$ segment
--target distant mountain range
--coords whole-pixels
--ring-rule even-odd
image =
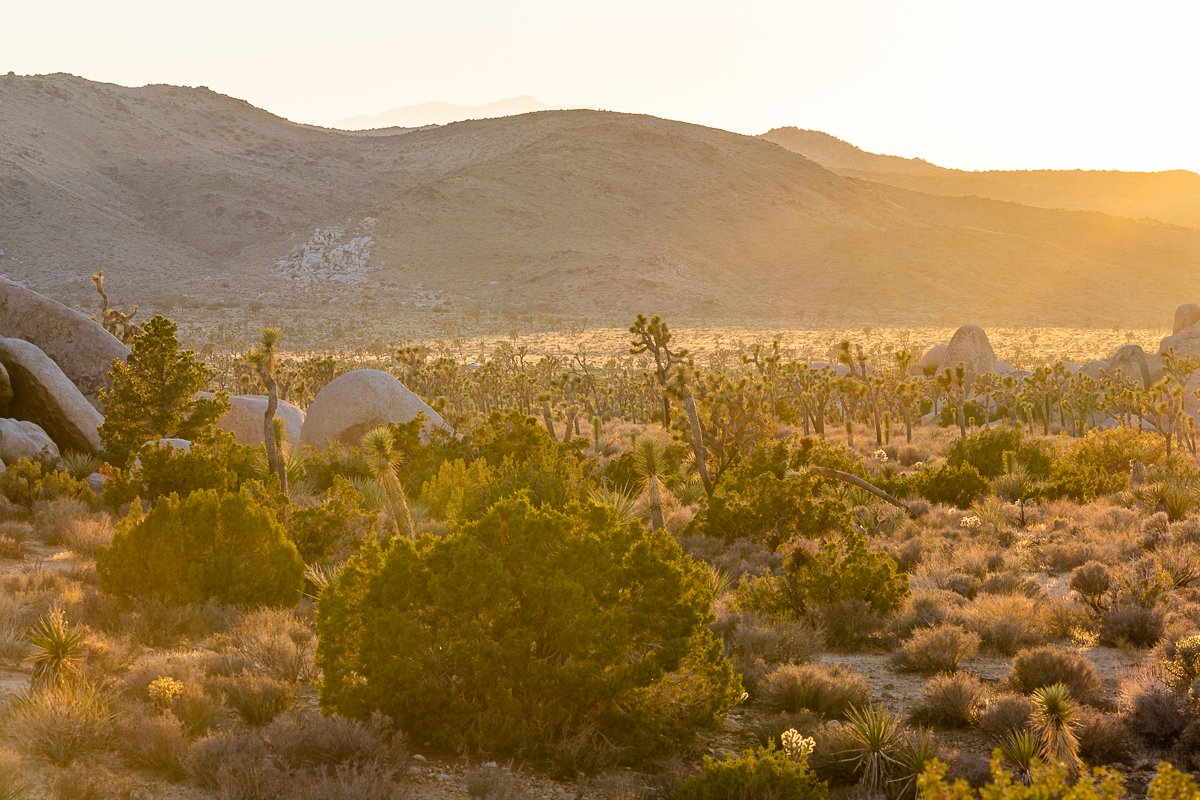
[[[1200,300],[1200,181],[1194,173],[964,173],[865,152],[825,135],[785,129],[758,138],[652,117],[594,111],[553,111],[449,124],[414,131],[347,132],[294,124],[241,101],[203,89],[157,86],[127,88],[64,75],[0,77],[0,273],[84,309],[95,305],[90,273],[103,268],[114,303],[169,313],[194,331],[237,338],[267,322],[281,323],[293,343],[367,343],[378,337],[503,332],[514,315],[601,325],[626,325],[637,311],[658,312],[677,322],[773,326],[825,324],[1163,324],[1178,303]]]
[[[443,125],[460,121],[504,117],[546,110],[551,107],[530,96],[523,96],[476,106],[458,105],[437,101],[393,109],[374,116],[354,116],[335,123],[334,128],[346,130],[359,130],[394,127],[405,128],[418,128],[435,125]]]
[[[842,175],[940,195],[982,197],[1040,207],[1079,210],[1096,210],[1123,217],[1155,219],[1179,225],[1200,228],[1200,175],[1183,170],[1150,173],[1106,171],[1063,170],[965,171],[942,168],[920,159],[910,159],[870,153],[825,133],[794,128],[778,128],[760,136],[817,162]]]

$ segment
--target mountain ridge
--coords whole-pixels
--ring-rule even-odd
[[[643,309],[681,321],[756,325],[984,323],[1131,325],[1155,322],[1183,299],[1200,296],[1200,232],[1155,221],[1127,219],[1089,210],[1058,211],[975,197],[951,197],[845,175],[763,139],[653,117],[594,111],[553,111],[366,135],[300,125],[209,90],[157,86],[134,89],[64,76],[0,78],[0,272],[82,309],[94,306],[91,272],[103,268],[114,301],[168,313],[194,329],[242,333],[266,322],[282,324],[295,339],[328,342],[330,330],[349,338],[502,331],[515,316],[603,326],[622,325]]]

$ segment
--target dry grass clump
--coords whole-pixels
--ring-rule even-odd
[[[76,763],[65,769],[58,771],[49,781],[50,800],[134,800],[141,797],[134,784],[129,778],[114,773],[102,764],[84,763]]]
[[[892,658],[898,669],[926,674],[956,671],[962,661],[972,658],[978,651],[981,639],[978,634],[964,630],[960,625],[942,624],[937,626],[917,629]]]
[[[82,755],[105,749],[110,743],[113,714],[108,696],[100,689],[90,684],[74,682],[52,684],[20,696],[11,709],[9,721],[10,730],[19,732],[18,744],[26,753],[60,766],[70,764]]]
[[[999,595],[986,594],[979,596],[967,609],[965,626],[980,635],[983,645],[1003,655],[1011,655],[1021,648],[1045,643],[1052,637],[1051,624],[1045,603],[1022,595]]]
[[[783,555],[749,539],[740,538],[731,543],[727,543],[720,538],[702,535],[680,537],[680,544],[692,557],[705,562],[726,575],[735,583],[745,575],[755,576],[769,574],[779,569],[783,561]]]
[[[183,725],[176,717],[169,713],[150,715],[142,713],[134,713],[127,716],[118,723],[116,740],[119,750],[131,765],[160,774],[171,780],[182,778],[184,774],[183,763],[188,751],[188,742]]]
[[[940,728],[961,728],[975,725],[986,703],[988,692],[978,677],[964,672],[933,676],[923,687],[919,697],[911,711],[911,718],[915,722]]]
[[[28,779],[28,772],[22,761],[20,754],[7,748],[0,748],[0,800],[20,800],[28,795],[32,788],[32,784]]]
[[[843,718],[852,708],[868,706],[870,699],[869,686],[860,675],[839,664],[792,664],[778,667],[764,678],[760,691],[763,704],[776,711],[793,712],[807,710],[827,718]]]
[[[809,622],[787,618],[770,617],[750,612],[733,612],[721,610],[715,627],[726,643],[726,649],[736,671],[742,675],[748,688],[752,689],[773,665],[808,661],[824,647],[824,641],[821,631]]]
[[[257,736],[224,732],[204,737],[193,744],[183,764],[187,776],[204,788],[211,790],[225,800],[251,800],[276,797],[283,778],[282,772],[271,762],[266,746]]]
[[[1041,646],[1021,651],[1014,657],[1008,683],[1014,690],[1027,694],[1044,687],[1059,683],[1067,687],[1073,697],[1086,704],[1094,704],[1101,699],[1102,686],[1094,664],[1084,655],[1051,646]]]
[[[516,800],[521,796],[519,783],[511,770],[491,764],[473,767],[465,776],[465,786],[468,796],[482,800]]]
[[[978,728],[996,743],[1011,733],[1027,730],[1034,707],[1029,697],[1018,694],[1002,694],[995,697],[987,703],[978,718]]]
[[[1093,711],[1089,709],[1083,715],[1076,732],[1079,742],[1079,755],[1091,765],[1121,764],[1130,765],[1134,763],[1133,735],[1125,721],[1120,717]]]
[[[282,800],[393,800],[397,796],[393,782],[394,776],[386,767],[372,763],[337,766],[333,771],[288,771],[282,784],[277,787],[275,796]]]
[[[290,711],[279,716],[263,729],[262,736],[271,751],[284,763],[294,767],[330,767],[342,765],[362,765],[377,761],[395,770],[402,770],[408,761],[408,753],[402,735],[391,730],[391,721],[378,713],[366,722],[333,715],[324,715],[312,712]]]
[[[1189,714],[1182,698],[1155,672],[1147,670],[1124,680],[1120,689],[1120,704],[1123,719],[1129,728],[1148,744],[1165,747],[1174,743],[1189,723]]]
[[[299,619],[293,611],[286,609],[259,609],[247,613],[233,631],[230,638],[236,650],[246,658],[251,669],[282,681],[295,682],[309,677],[313,671],[316,637],[312,628]]]
[[[59,545],[65,542],[68,530],[80,520],[92,517],[92,509],[87,503],[73,498],[61,497],[53,500],[36,502],[33,511],[33,526],[36,536],[46,544]]]
[[[298,690],[294,684],[265,675],[242,673],[234,676],[223,676],[211,679],[209,685],[223,696],[227,705],[238,713],[242,720],[248,724],[257,727],[265,726],[278,716],[294,707],[298,699]]]
[[[891,629],[901,636],[910,635],[915,629],[932,627],[944,624],[961,624],[965,618],[964,608],[967,604],[967,599],[954,592],[943,589],[930,588],[914,590],[902,609],[893,620]]]
[[[62,543],[71,551],[86,558],[94,558],[98,550],[111,544],[116,531],[116,525],[110,516],[104,514],[77,517],[66,524],[62,532]]]
[[[1162,638],[1165,628],[1165,612],[1158,608],[1149,608],[1139,605],[1125,605],[1113,608],[1104,615],[1100,633],[1101,642],[1116,646],[1129,646],[1137,648],[1148,648],[1153,646]]]

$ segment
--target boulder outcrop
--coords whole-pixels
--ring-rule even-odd
[[[98,407],[98,395],[101,388],[108,385],[108,374],[113,360],[127,358],[130,349],[87,316],[4,278],[0,278],[0,336],[24,340],[35,345],[51,358],[91,404]]]
[[[407,423],[423,413],[426,419],[426,432],[432,427],[449,428],[439,414],[391,375],[380,370],[365,369],[351,371],[340,376],[320,390],[307,411],[301,431],[301,442],[322,448],[338,443],[350,445],[357,444],[365,433],[378,426],[390,423]]]
[[[1173,330],[1173,334],[1195,327],[1200,323],[1200,305],[1194,304],[1183,304],[1176,309],[1174,317]]]
[[[980,374],[994,371],[996,366],[996,356],[986,334],[980,326],[969,324],[960,327],[955,333],[948,344],[939,370],[953,369],[962,363],[969,378]]]
[[[7,369],[13,392],[13,398],[6,413],[11,417],[37,423],[61,449],[97,454],[102,448],[98,427],[103,421],[102,416],[51,358],[31,342],[9,338],[0,340],[0,363]]]
[[[264,420],[268,399],[265,395],[241,395],[229,397],[230,407],[217,423],[217,428],[231,433],[237,442],[244,445],[257,446],[264,444]],[[300,408],[284,401],[279,401],[276,415],[283,419],[285,427],[285,440],[293,450],[299,446],[305,414]]]
[[[11,464],[22,458],[35,460],[56,461],[60,456],[59,448],[40,426],[35,423],[23,420],[0,418],[0,460],[7,464]]]

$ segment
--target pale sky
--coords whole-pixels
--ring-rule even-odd
[[[823,130],[872,151],[913,156],[960,168],[1200,169],[1200,3],[1185,0],[805,0],[671,1],[478,0],[406,2],[292,0],[288,2],[153,0],[0,0],[0,72],[65,72],[126,85],[157,83],[207,86],[294,120],[318,124],[432,100],[474,105],[525,94],[552,104],[646,113],[753,134],[784,124]]]

